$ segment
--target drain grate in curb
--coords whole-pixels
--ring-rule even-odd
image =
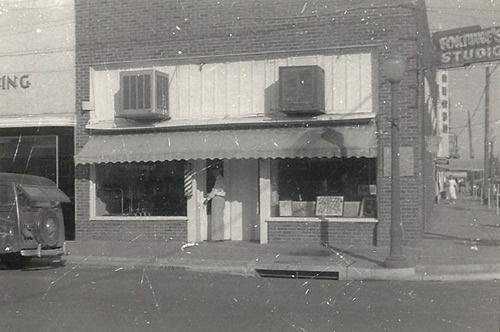
[[[311,279],[334,280],[339,280],[339,272],[333,271],[315,271],[287,270],[265,269],[256,269],[256,271],[260,277],[275,278],[284,278],[307,279]]]

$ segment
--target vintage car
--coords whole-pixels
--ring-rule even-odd
[[[0,173],[0,261],[9,268],[22,268],[31,261],[31,257],[60,256],[66,253],[65,240],[64,221],[61,206],[61,202],[70,202],[69,198],[62,191],[58,189],[55,183],[47,178],[31,175],[7,173]]]

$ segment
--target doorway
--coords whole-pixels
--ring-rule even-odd
[[[229,159],[224,161],[218,160],[213,160],[207,161],[207,169],[216,166],[220,167],[223,171],[226,189],[226,198],[224,212],[224,239],[235,241],[257,241],[260,239],[259,216],[258,206],[259,194],[258,160]],[[215,178],[208,171],[207,178],[207,191],[211,190],[215,182]],[[207,231],[209,240],[211,237],[211,217],[209,214]],[[207,206],[207,213],[210,214],[211,206]]]

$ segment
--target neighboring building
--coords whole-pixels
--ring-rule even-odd
[[[50,178],[57,183],[60,189],[74,201],[74,137],[75,115],[74,109],[75,99],[75,76],[74,5],[73,1],[65,0],[58,1],[40,0],[36,4],[24,2],[3,2],[0,17],[4,27],[1,35],[0,72],[0,171],[38,175]],[[74,214],[75,208],[73,203],[63,203],[67,239],[74,239]]]
[[[215,163],[222,165],[226,183],[225,238],[229,240],[272,242],[321,241],[332,244],[388,244],[390,223],[390,165],[391,99],[389,83],[385,80],[382,69],[387,58],[399,54],[408,59],[406,74],[400,85],[401,181],[401,211],[405,244],[420,244],[425,216],[431,207],[425,193],[435,187],[432,155],[425,150],[424,135],[435,135],[426,103],[429,92],[424,87],[435,87],[435,77],[429,68],[430,40],[424,1],[324,1],[313,3],[295,0],[259,1],[182,1],[140,2],[128,0],[100,1],[78,0],[76,4],[76,183],[76,236],[78,240],[101,239],[134,241],[167,240],[202,241],[210,238],[210,216],[203,198],[214,182],[206,170]]]

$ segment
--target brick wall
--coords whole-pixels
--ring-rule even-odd
[[[353,0],[349,1],[325,0],[310,2],[295,0],[219,0],[180,0],[150,1],[122,0],[76,0],[76,64],[77,86],[76,98],[77,120],[75,148],[77,154],[89,138],[84,127],[88,120],[88,114],[81,111],[81,101],[88,100],[89,86],[88,70],[91,65],[124,63],[138,65],[145,62],[172,60],[201,63],[206,57],[232,58],[250,58],[256,54],[284,52],[290,53],[335,48],[375,47],[378,51],[375,66],[377,81],[373,90],[379,94],[374,98],[378,103],[379,148],[390,147],[390,88],[382,73],[383,63],[387,56],[400,53],[409,60],[406,76],[401,83],[400,114],[400,133],[401,146],[411,146],[414,152],[414,176],[402,178],[401,209],[405,245],[420,241],[423,216],[423,182],[422,129],[418,99],[417,54],[422,54],[418,39],[422,35],[416,20],[426,13],[416,1],[396,0]],[[389,239],[390,211],[390,177],[383,177],[383,169],[379,166],[378,179],[379,218],[376,243],[387,246]],[[87,213],[83,210],[88,208],[88,180],[80,172],[77,176],[77,200],[81,200],[77,208],[77,238],[92,232]]]
[[[91,239],[90,233],[92,232],[91,225],[88,221],[89,220],[90,204],[89,200],[90,198],[90,185],[89,180],[90,178],[89,173],[90,169],[88,165],[83,166],[77,165],[75,169],[75,204],[76,208],[75,217],[75,239],[78,240]]]
[[[304,242],[329,244],[335,246],[354,245],[374,245],[376,236],[376,227],[374,223],[329,222],[327,221],[292,221],[274,220],[268,222],[268,239],[269,243],[291,242]]]
[[[94,220],[86,223],[85,231],[79,234],[79,240],[100,240],[123,241],[186,241],[187,237],[187,220],[150,220],[146,219],[134,220],[128,220]]]
[[[120,61],[139,61],[170,58],[185,59],[189,57],[217,55],[234,55],[257,52],[290,51],[331,47],[345,47],[367,45],[379,45],[382,50],[397,43],[402,51],[409,44],[415,44],[406,37],[414,36],[415,10],[408,7],[408,1],[384,0],[345,1],[327,0],[311,3],[296,0],[260,1],[229,0],[213,1],[208,0],[160,1],[110,0],[106,1],[76,0],[76,40],[78,51],[77,64],[92,63],[110,63]]]

